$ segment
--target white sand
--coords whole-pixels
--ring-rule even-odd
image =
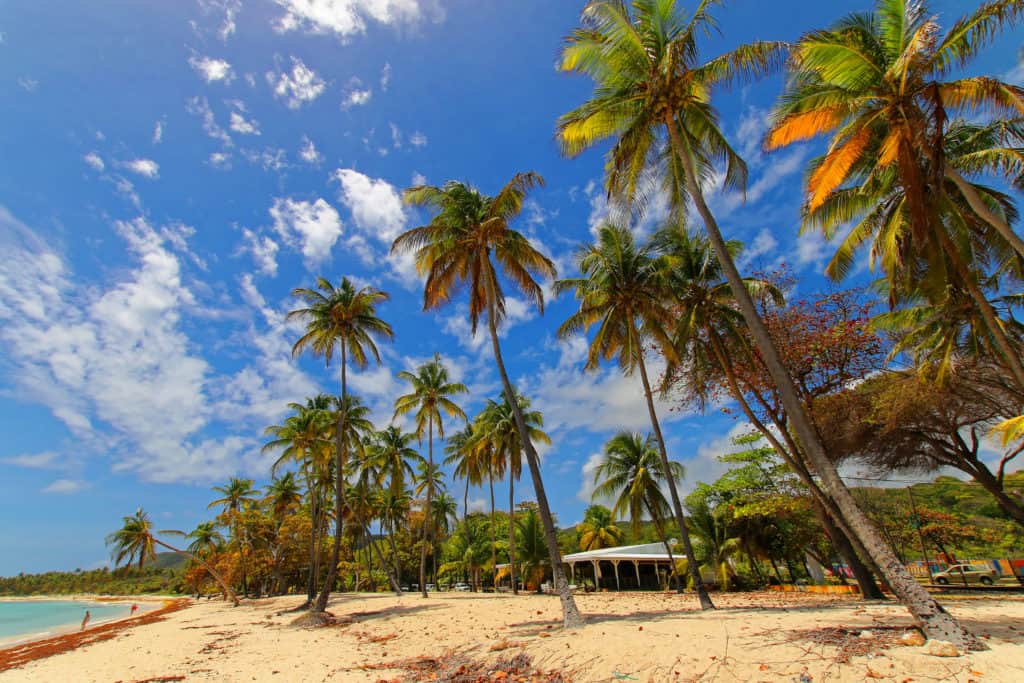
[[[128,681],[182,675],[188,680],[243,681],[402,681],[402,669],[360,669],[365,665],[396,662],[419,655],[437,655],[449,649],[467,650],[484,659],[526,651],[542,669],[566,669],[576,681],[640,680],[793,681],[805,674],[815,681],[999,681],[1024,682],[1024,600],[1017,598],[945,600],[947,607],[986,642],[991,650],[954,658],[931,657],[921,648],[898,646],[836,664],[834,648],[794,639],[799,631],[832,625],[864,629],[911,624],[905,609],[891,604],[866,604],[853,599],[797,594],[738,594],[714,596],[721,609],[707,614],[698,611],[695,597],[655,594],[596,594],[576,596],[588,623],[582,630],[561,630],[559,600],[550,596],[441,593],[424,600],[417,595],[337,595],[329,607],[334,614],[354,618],[350,625],[308,630],[288,627],[295,614],[275,616],[276,612],[297,605],[302,599],[291,597],[260,601],[233,608],[221,602],[202,602],[159,621],[121,632],[113,639],[40,660],[0,674],[0,681]],[[491,646],[505,640],[512,645],[501,652],[491,652]]]

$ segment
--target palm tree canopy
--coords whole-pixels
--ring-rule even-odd
[[[617,359],[620,367],[628,373],[636,367],[644,353],[645,342],[655,341],[668,357],[674,357],[675,353],[667,329],[671,322],[671,312],[666,304],[664,279],[656,261],[646,248],[637,245],[631,231],[617,226],[605,225],[600,228],[596,244],[584,246],[576,253],[576,261],[582,277],[563,279],[555,283],[555,293],[573,290],[580,308],[558,328],[558,337],[565,338],[584,332],[596,325],[597,331],[589,347],[587,369],[597,368],[601,360]]]
[[[410,445],[415,436],[411,433],[404,433],[398,426],[390,425],[383,430],[376,432],[373,438],[369,456],[379,474],[377,485],[383,485],[386,478],[389,487],[395,491],[404,491],[406,480],[412,478],[414,474],[414,468],[423,457]]]
[[[612,514],[621,518],[628,514],[634,535],[639,532],[641,522],[646,514],[661,517],[666,515],[669,508],[662,486],[665,479],[660,456],[653,436],[623,431],[613,436],[605,445],[602,459],[594,473],[593,499],[614,499]],[[671,462],[672,476],[677,482],[685,477],[685,471],[679,463]]]
[[[789,85],[774,114],[774,123],[765,143],[769,150],[820,135],[831,135],[827,153],[815,163],[807,180],[807,212],[812,215],[848,182],[870,184],[874,178],[895,173],[904,192],[908,218],[916,235],[922,234],[933,210],[926,196],[927,186],[942,178],[945,124],[950,120],[983,112],[1019,117],[1024,111],[1024,89],[985,75],[946,80],[953,68],[966,66],[1005,27],[1017,21],[1024,12],[1024,4],[1017,0],[995,0],[981,5],[974,13],[960,18],[945,35],[925,1],[877,0],[873,11],[850,14],[829,29],[813,31],[802,37],[792,51]],[[1003,169],[1019,176],[1021,155],[1007,151],[994,154],[1009,162]],[[846,203],[863,208],[851,198]]]
[[[596,85],[590,100],[559,118],[556,134],[564,153],[573,157],[606,138],[616,138],[606,160],[606,183],[609,194],[632,206],[643,205],[650,196],[658,192],[669,200],[671,222],[681,225],[686,211],[685,174],[678,155],[688,154],[703,186],[712,180],[714,163],[725,163],[724,185],[742,191],[747,181],[747,167],[719,129],[718,115],[709,102],[711,89],[755,77],[777,67],[784,60],[786,45],[775,42],[755,42],[705,62],[700,59],[699,42],[716,28],[711,9],[719,0],[702,0],[688,16],[676,0],[591,0],[582,11],[581,26],[566,37],[560,61],[560,70],[588,75]],[[677,149],[665,135],[666,126],[676,127],[686,149]]]
[[[292,353],[294,357],[308,349],[318,356],[322,356],[329,365],[338,346],[344,343],[348,356],[357,367],[364,368],[368,363],[368,353],[380,363],[380,355],[376,344],[377,340],[391,340],[394,335],[391,326],[376,316],[377,306],[390,298],[386,293],[372,287],[357,288],[346,276],[337,288],[325,278],[318,277],[315,289],[295,288],[293,295],[303,300],[305,307],[289,311],[286,320],[300,319],[306,323],[306,331],[293,345]]]
[[[501,477],[508,472],[513,479],[521,477],[523,448],[515,422],[515,415],[507,399],[503,396],[500,401],[490,400],[476,418],[474,429],[474,439],[482,457],[489,455],[492,474],[497,477]],[[540,411],[530,409],[530,400],[521,395],[517,395],[517,401],[527,429],[529,439],[534,443],[551,444],[550,438],[543,430],[544,420]]]
[[[395,403],[395,417],[415,412],[416,436],[421,441],[428,431],[429,424],[435,425],[439,437],[444,438],[444,424],[442,414],[452,418],[467,419],[462,409],[450,398],[455,395],[467,393],[468,389],[464,384],[449,381],[448,370],[436,354],[434,359],[418,367],[416,374],[406,371],[399,372],[398,377],[410,383],[412,387],[411,392],[398,398]]]
[[[540,175],[530,172],[517,174],[492,198],[467,184],[453,180],[440,187],[423,185],[408,188],[403,195],[408,204],[431,208],[435,213],[429,224],[404,232],[393,243],[392,252],[413,252],[419,274],[427,276],[424,291],[424,311],[443,306],[463,285],[469,289],[469,314],[472,331],[475,335],[480,317],[493,305],[496,325],[505,317],[505,297],[495,262],[507,279],[544,313],[544,296],[536,278],[555,279],[556,272],[553,262],[532,245],[526,237],[509,226],[521,211],[527,194],[534,187],[544,182]]]
[[[223,546],[225,539],[214,522],[207,521],[199,523],[195,529],[186,535],[186,538],[191,539],[190,543],[187,547],[188,552],[197,556],[202,556],[209,553],[215,552]]]
[[[214,487],[214,491],[222,496],[208,504],[208,509],[218,506],[223,507],[225,513],[237,514],[256,502],[257,491],[254,487],[254,481],[250,479],[231,477],[227,485]]]
[[[129,566],[135,561],[140,570],[145,563],[155,559],[155,544],[151,521],[148,514],[140,507],[133,515],[124,517],[122,527],[106,537],[105,541],[107,546],[112,548],[112,557],[116,567],[126,562]]]
[[[616,525],[612,511],[601,505],[590,505],[585,512],[583,521],[576,527],[579,537],[579,546],[581,551],[587,551],[616,546],[622,543],[624,535],[621,529]]]
[[[270,507],[275,517],[280,519],[290,510],[298,506],[301,501],[301,492],[293,472],[287,472],[266,486],[266,494],[265,501]]]

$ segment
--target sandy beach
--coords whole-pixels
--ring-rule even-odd
[[[339,624],[315,629],[291,627],[295,613],[278,614],[301,603],[301,598],[288,597],[249,602],[236,609],[216,600],[194,603],[181,610],[147,614],[135,627],[115,630],[112,636],[0,672],[0,681],[151,681],[155,680],[264,681],[420,681],[410,672],[426,664],[409,660],[451,654],[454,659],[495,661],[525,652],[539,670],[561,672],[567,681],[864,681],[1024,681],[1024,598],[956,598],[944,602],[990,649],[957,657],[935,657],[926,648],[900,645],[896,641],[911,621],[900,606],[821,595],[768,593],[716,595],[719,611],[701,614],[694,597],[657,594],[594,594],[577,596],[587,625],[576,631],[561,630],[558,598],[548,596],[441,593],[424,600],[416,595],[336,595],[329,605]]]

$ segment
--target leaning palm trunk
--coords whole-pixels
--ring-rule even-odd
[[[369,545],[368,553],[375,551],[377,555],[378,562],[387,575],[393,591],[399,598],[402,594],[401,588],[397,576],[390,565],[386,560],[379,547],[375,542],[366,521],[361,519],[360,523]],[[372,577],[372,566],[370,568]],[[394,542],[392,538],[392,548]]]
[[[775,420],[775,425],[792,450],[787,450],[763,421],[756,416],[740,388],[734,368],[727,355],[720,339],[714,329],[707,328],[708,336],[715,356],[726,378],[730,393],[738,403],[747,418],[769,443],[786,465],[795,472],[811,494],[812,508],[837,551],[850,567],[865,599],[885,599],[884,594],[863,562],[874,563],[860,543],[844,526],[841,515],[835,505],[821,490],[802,461],[798,461],[799,450],[793,442],[785,425]]]
[[[187,551],[172,546],[153,537],[153,542],[171,551],[181,555],[198,563],[211,575],[221,588],[226,598],[231,600],[235,606],[239,606],[239,599],[231,588],[217,571],[209,564],[197,556]]]
[[[676,569],[676,563],[673,552],[660,518],[656,512],[654,506],[648,504],[648,511],[655,526],[656,531],[666,549],[670,564],[672,568],[672,573],[676,586],[676,590],[679,595],[685,593],[685,587],[681,577]]]
[[[495,519],[495,501],[493,481],[493,463],[488,463],[488,472],[490,495],[490,522],[491,544],[492,556],[491,567],[495,578],[497,573],[497,555]],[[492,582],[492,586],[497,592],[497,583],[496,578]]]
[[[688,192],[703,220],[710,241],[756,345],[761,354],[802,447],[821,482],[822,488],[838,507],[844,520],[875,562],[889,586],[917,620],[928,637],[949,641],[960,648],[982,647],[910,574],[897,558],[859,507],[825,453],[820,438],[811,422],[788,373],[728,250],[726,243],[698,185],[693,161],[674,118],[670,115],[664,120],[672,145],[682,165]]]
[[[553,520],[540,471],[539,458],[531,440],[512,385],[503,362],[498,334],[493,291],[488,291],[488,325],[496,364],[498,368],[505,394],[512,410],[520,440],[525,452],[537,501],[539,513],[542,520],[555,589],[559,595],[563,612],[563,625],[567,628],[578,628],[584,624],[568,584],[565,575]]]
[[[344,529],[345,480],[344,473],[347,446],[345,432],[346,426],[345,421],[347,392],[346,379],[346,343],[342,339],[341,346],[341,402],[339,406],[335,437],[336,457],[336,469],[335,492],[336,507],[335,512],[335,533],[332,546],[331,559],[326,578],[313,610],[317,612],[324,612],[332,589],[336,580],[337,576],[341,542]]]
[[[715,608],[713,603],[704,585],[695,557],[692,544],[675,481],[671,469],[663,436],[653,400],[653,396],[647,373],[643,350],[640,351],[638,362],[647,406],[653,430],[658,444],[659,454],[665,478],[670,494],[673,510],[688,563],[688,570],[694,583],[694,588],[698,596],[701,608],[705,610]]]

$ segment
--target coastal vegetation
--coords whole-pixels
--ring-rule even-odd
[[[217,489],[216,518],[187,534],[192,561],[183,580],[189,592],[306,593],[310,610],[323,613],[331,591],[416,588],[428,599],[428,584],[539,589],[546,581],[559,596],[566,628],[583,624],[562,564],[562,553],[645,540],[680,555],[674,574],[677,590],[695,590],[703,609],[715,609],[708,583],[721,590],[812,578],[807,561],[848,567],[865,598],[882,597],[885,584],[927,634],[962,648],[983,646],[912,576],[907,560],[981,553],[1001,556],[1019,547],[1024,523],[1021,475],[1009,471],[1024,446],[1016,426],[1024,409],[1024,329],[1014,316],[1024,269],[1024,245],[1012,229],[1019,216],[1010,189],[1021,187],[1024,89],[993,77],[954,74],[1024,13],[1024,1],[989,1],[944,30],[923,3],[878,0],[871,11],[855,13],[790,45],[760,41],[711,58],[701,52],[719,2],[700,1],[689,14],[675,0],[592,0],[563,46],[559,69],[591,79],[593,95],[557,121],[557,141],[570,158],[608,141],[605,185],[611,216],[577,252],[574,273],[558,273],[544,246],[515,228],[530,192],[545,181],[535,172],[518,173],[492,195],[462,180],[408,188],[404,200],[428,213],[427,222],[396,237],[391,251],[412,256],[423,281],[423,310],[463,304],[472,334],[484,324],[501,387],[494,397],[470,397],[439,355],[399,373],[410,393],[395,397],[394,418],[411,416],[413,429],[376,423],[347,382],[347,369],[382,361],[377,345],[403,332],[376,314],[387,292],[325,277],[293,293],[303,303],[288,316],[304,324],[292,353],[310,352],[340,369],[340,394],[280,398],[289,415],[266,430],[266,451],[278,455],[269,486],[238,478]],[[538,445],[548,442],[543,415],[509,376],[502,355],[510,291],[544,314],[546,293],[574,295],[578,309],[556,329],[560,338],[587,337],[587,371],[615,362],[624,374],[638,373],[652,432],[615,434],[604,447],[593,483],[598,501],[578,525],[558,531],[545,488]],[[786,267],[743,273],[742,244],[730,239],[707,199],[713,185],[744,192],[747,167],[719,123],[716,106],[728,88],[782,70],[787,78],[764,145],[768,151],[820,136],[829,139],[826,152],[808,163],[801,229],[838,244],[825,274],[839,282],[863,262],[881,276],[875,287],[806,294]],[[723,459],[728,472],[682,496],[683,457],[662,434],[656,395],[692,410],[725,409],[750,427]],[[841,467],[857,465],[888,480],[955,467],[971,481],[943,479],[905,495],[899,490],[857,487]],[[117,561],[150,559],[157,540],[141,510],[110,537]],[[656,196],[668,203],[650,237],[635,229]],[[515,488],[525,462],[536,500],[516,503]],[[490,510],[470,511],[468,487],[488,486]],[[494,483],[507,485],[508,511],[495,506]],[[458,483],[450,481],[434,452],[441,447]],[[985,449],[1002,449],[994,468],[982,462]],[[488,400],[475,416],[464,412],[470,398]],[[1001,445],[988,435],[1001,428]]]

